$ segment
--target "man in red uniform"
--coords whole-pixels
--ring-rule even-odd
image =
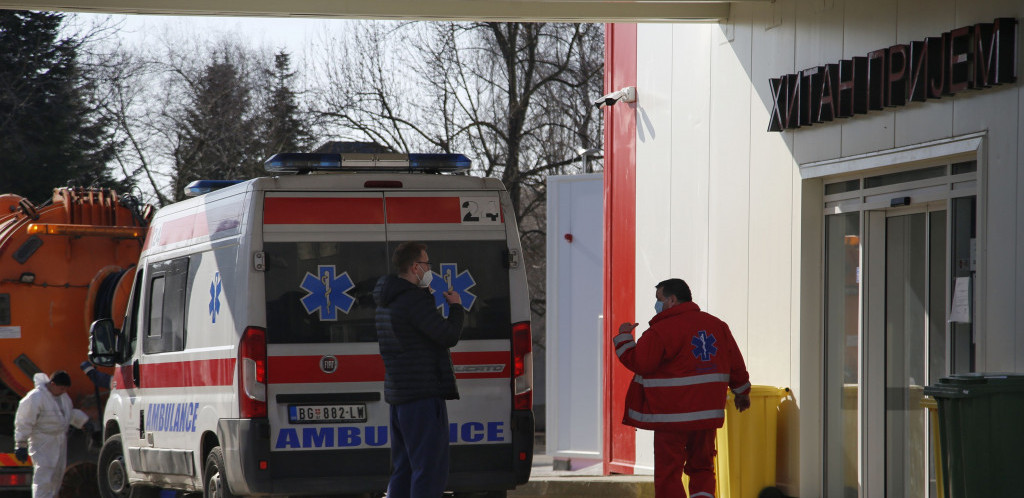
[[[690,477],[690,498],[715,498],[714,458],[716,429],[723,426],[728,387],[734,392],[736,408],[741,412],[749,408],[749,376],[742,356],[726,323],[700,309],[692,300],[690,289],[682,279],[668,279],[656,285],[656,315],[638,341],[633,341],[632,330],[639,324],[623,323],[613,341],[616,353],[623,365],[636,374],[627,392],[623,424],[654,431],[655,467],[655,489],[657,498],[686,498],[682,483],[682,471]]]

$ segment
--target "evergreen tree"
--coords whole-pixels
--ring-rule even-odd
[[[297,97],[291,86],[295,73],[291,70],[290,55],[282,50],[275,55],[274,68],[266,71],[269,83],[268,96],[264,111],[261,117],[259,139],[263,141],[262,151],[263,160],[278,152],[302,152],[308,148],[312,140],[309,126],[297,102]]]
[[[181,128],[178,132],[179,141],[174,153],[175,166],[173,192],[177,200],[183,199],[183,188],[190,182],[200,179],[247,179],[259,174],[262,168],[259,152],[255,147],[255,129],[252,114],[251,83],[243,76],[233,55],[227,51],[215,56],[192,86],[189,107],[185,110]]]
[[[53,188],[65,185],[97,186],[125,188],[114,180],[107,166],[113,155],[114,149],[107,121],[100,116],[90,99],[91,82],[85,77],[77,62],[81,41],[59,36],[64,14],[57,13],[0,10],[0,192],[16,193],[38,203],[49,199]]]

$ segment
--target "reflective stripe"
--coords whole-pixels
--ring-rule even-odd
[[[680,413],[654,414],[641,413],[629,408],[628,413],[629,417],[640,422],[666,423],[677,422],[687,422],[720,418],[724,418],[725,413],[725,409]]]
[[[712,494],[705,492],[698,492],[700,493],[695,493],[690,495],[691,498],[716,498]]]
[[[633,348],[637,345],[633,342],[629,342],[622,346],[617,349],[616,352],[617,356],[621,357],[622,354],[628,350]]]
[[[626,333],[621,333],[613,338],[613,341],[616,347],[620,346],[624,342],[633,340],[633,335]]]
[[[668,378],[646,379],[640,376],[636,376],[636,381],[646,387],[664,387],[683,386],[700,384],[722,382],[728,382],[729,378],[729,374],[720,373],[718,374],[708,374],[684,377],[676,378]]]
[[[751,387],[751,384],[748,382],[743,385],[732,390],[734,394],[739,394],[745,391]]]

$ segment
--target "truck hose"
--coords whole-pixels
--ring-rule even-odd
[[[112,318],[111,310],[114,298],[120,279],[126,273],[132,267],[111,273],[104,278],[97,290],[93,310],[93,320],[97,320],[105,318]]]

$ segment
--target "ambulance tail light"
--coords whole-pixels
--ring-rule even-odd
[[[267,418],[266,388],[267,378],[267,357],[266,334],[264,329],[256,327],[248,327],[244,333],[240,343],[239,352],[239,404],[240,418]]]
[[[515,410],[531,410],[533,406],[533,369],[532,346],[532,336],[530,322],[520,322],[512,325],[513,373],[513,405]]]

